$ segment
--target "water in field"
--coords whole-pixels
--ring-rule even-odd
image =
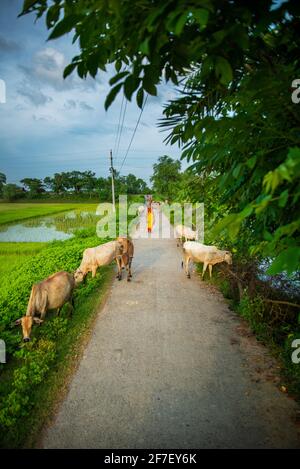
[[[0,242],[45,242],[55,240],[64,240],[72,237],[75,230],[93,227],[96,229],[96,224],[99,218],[94,211],[71,210],[73,211],[70,211],[48,216],[34,218],[6,225],[0,225]]]

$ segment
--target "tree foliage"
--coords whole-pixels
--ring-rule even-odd
[[[181,175],[180,171],[181,165],[180,161],[174,160],[168,156],[164,155],[159,158],[157,163],[153,164],[153,174],[150,179],[153,184],[153,190],[158,193],[162,195],[168,199],[174,199],[177,194],[179,184],[181,180]]]

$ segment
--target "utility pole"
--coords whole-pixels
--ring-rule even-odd
[[[110,150],[110,169],[111,173],[112,187],[112,196],[113,210],[115,213],[115,199],[114,182],[114,174],[113,161],[112,150]]]

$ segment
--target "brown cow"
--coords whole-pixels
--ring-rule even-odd
[[[134,252],[134,246],[130,238],[120,236],[122,237],[117,237],[117,241],[121,244],[123,248],[123,253],[116,257],[117,267],[118,265],[118,272],[117,277],[120,281],[122,277],[122,268],[126,268],[127,272],[127,281],[131,281],[130,280],[132,276],[131,270],[131,266]]]
[[[75,281],[73,275],[65,271],[61,271],[52,275],[46,279],[33,285],[30,296],[27,308],[26,315],[15,322],[16,325],[22,324],[23,340],[27,343],[30,339],[30,335],[33,323],[41,324],[43,321],[48,310],[55,309],[57,310],[57,314],[59,314],[60,310],[65,303],[70,302],[72,306],[72,309],[74,309],[73,297],[72,296],[75,285]],[[35,317],[35,314],[39,314],[40,318]]]

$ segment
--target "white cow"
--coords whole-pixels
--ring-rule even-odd
[[[208,265],[209,269],[210,279],[212,275],[212,266],[218,263],[225,262],[230,265],[232,264],[232,254],[228,251],[220,250],[215,246],[209,246],[196,242],[185,242],[183,245],[183,258],[182,267],[184,263],[186,275],[190,279],[189,264],[190,259],[194,262],[199,262],[203,263],[202,279],[203,278]]]
[[[123,248],[122,244],[118,241],[111,241],[92,248],[88,248],[84,251],[81,263],[79,267],[74,274],[75,283],[77,284],[83,281],[86,276],[88,272],[92,272],[92,277],[95,277],[98,267],[110,264],[112,261],[123,254]]]
[[[197,231],[193,231],[190,227],[187,227],[183,225],[176,225],[175,230],[175,237],[177,240],[177,245],[178,247],[181,241],[183,237],[185,241],[192,240],[198,240],[198,233]]]

